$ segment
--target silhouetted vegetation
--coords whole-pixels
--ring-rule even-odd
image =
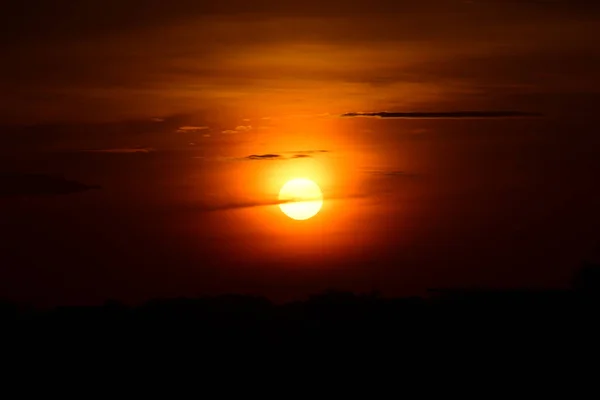
[[[386,298],[377,293],[359,294],[332,291],[313,296],[307,300],[278,305],[262,297],[235,295],[195,298],[156,299],[134,308],[111,300],[97,307],[59,307],[49,310],[40,310],[7,302],[0,303],[0,310],[5,332],[14,338],[4,343],[25,343],[29,346],[53,347],[60,343],[89,351],[119,346],[179,349],[202,348],[206,350],[220,348],[254,348],[258,345],[284,346],[288,349],[311,344],[366,346],[373,349],[378,346],[401,345],[413,350],[424,344],[428,349],[461,346],[485,346],[486,350],[513,347],[549,346],[555,351],[559,345],[573,346],[596,341],[598,310],[598,265],[587,265],[577,276],[573,289],[537,291],[517,290],[496,291],[484,290],[434,290],[427,298]]]

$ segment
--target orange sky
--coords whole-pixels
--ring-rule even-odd
[[[7,31],[0,81],[4,95],[0,105],[0,120],[15,122],[81,121],[110,121],[194,113],[207,110],[213,114],[221,108],[252,116],[278,115],[394,109],[415,110],[521,108],[557,111],[598,91],[596,75],[600,59],[593,37],[598,25],[596,7],[584,1],[524,2],[431,0],[422,2],[391,1],[359,2],[350,6],[333,2],[328,6],[312,1],[284,5],[270,0],[250,7],[240,1],[226,1],[211,5],[184,1],[169,6],[154,2],[132,2],[125,7],[121,2],[88,0],[61,7],[40,6],[33,15],[16,3],[3,14]],[[562,97],[567,95],[576,97],[567,102]]]
[[[596,41],[600,15],[597,4],[585,1],[357,1],[353,2],[197,1],[87,0],[57,3],[9,1],[1,16],[3,61],[0,65],[0,261],[0,292],[41,302],[94,301],[110,296],[134,300],[161,295],[193,295],[199,292],[242,291],[284,297],[300,296],[328,287],[362,290],[381,288],[393,293],[420,293],[430,286],[473,285],[561,285],[582,259],[594,253],[598,242],[597,171],[600,51]],[[317,181],[326,197],[322,211],[312,220],[298,222],[285,217],[274,203],[281,185],[298,176]],[[398,112],[403,118],[342,117],[345,112]],[[467,111],[467,118],[447,118],[457,111]],[[515,111],[511,117],[494,117],[498,111]],[[518,112],[541,113],[533,119]]]

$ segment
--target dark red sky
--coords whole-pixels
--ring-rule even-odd
[[[86,0],[60,3],[9,1],[2,14],[0,87],[0,295],[47,304],[95,302],[111,297],[135,301],[150,297],[236,291],[290,299],[330,287],[358,290],[380,289],[393,294],[421,293],[431,286],[563,286],[582,261],[595,256],[600,248],[600,196],[596,183],[600,170],[597,110],[600,93],[599,6],[590,1],[434,1],[304,2],[290,5],[283,2],[109,1]],[[274,203],[282,183],[297,176],[308,176],[320,185],[325,195],[324,208],[315,218],[301,223],[286,218]],[[345,112],[410,112],[409,118],[340,117]],[[498,111],[538,113],[542,116],[497,116]],[[453,111],[481,111],[456,119]]]

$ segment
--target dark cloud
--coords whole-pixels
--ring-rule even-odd
[[[43,196],[56,195],[63,195],[87,191],[93,189],[99,189],[99,186],[91,186],[78,182],[65,179],[64,178],[41,174],[16,174],[2,173],[0,176],[0,198],[13,197]]]
[[[228,203],[209,205],[202,205],[196,208],[199,210],[207,212],[222,211],[238,209],[260,207],[277,205],[287,203],[292,201],[273,200],[271,201],[265,200],[267,201],[252,201],[242,202]]]
[[[111,153],[149,153],[158,148],[163,148],[174,143],[173,133],[184,127],[203,127],[202,121],[206,118],[201,114],[197,116],[179,114],[152,118],[121,120],[110,122],[86,123],[75,122],[67,123],[35,124],[0,124],[0,154],[13,155],[18,152],[45,151],[53,151]],[[184,130],[190,134],[203,134],[210,131],[203,129],[196,131]]]
[[[208,212],[223,211],[248,208],[271,206],[294,202],[294,200],[282,200],[275,199],[271,200],[262,200],[238,202],[215,204],[204,204],[192,206],[195,211]],[[331,196],[323,195],[323,201],[331,200],[352,199],[363,199],[368,197],[374,193],[370,193],[368,194],[353,194],[345,196]],[[304,199],[301,201],[310,201],[313,199]],[[313,200],[320,200],[320,198],[316,198]]]
[[[305,150],[303,151],[299,151],[287,152],[284,154],[291,154],[288,156],[281,154],[272,154],[252,155],[242,158],[245,160],[278,160],[295,159],[310,158],[317,154],[330,152],[327,150]]]
[[[100,149],[82,150],[82,152],[97,153],[123,154],[129,154],[148,153],[156,151],[156,149],[149,147],[145,147],[139,146],[141,147],[132,147],[116,148]]]
[[[251,155],[246,157],[246,159],[253,160],[272,160],[281,159],[282,157],[281,155],[277,154],[265,154],[261,155]]]
[[[343,117],[363,117],[386,118],[426,119],[443,119],[466,118],[472,119],[483,118],[508,118],[531,117],[541,116],[541,114],[537,113],[514,111],[455,111],[453,112],[351,112],[340,115]]]

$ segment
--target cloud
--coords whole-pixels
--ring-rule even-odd
[[[82,152],[95,153],[102,153],[121,154],[144,153],[156,152],[156,149],[149,147],[139,147],[116,148],[102,149],[98,149],[82,150]]]
[[[61,195],[76,193],[101,188],[98,186],[90,186],[79,182],[67,180],[61,177],[41,174],[12,174],[0,173],[0,198],[13,197],[36,196]]]
[[[288,203],[293,201],[284,201],[275,199],[271,201],[252,201],[240,202],[217,204],[207,205],[202,205],[198,208],[202,211],[221,211],[238,209],[259,207],[266,206],[270,206]],[[318,198],[314,200],[319,200]]]
[[[268,154],[256,155],[254,154],[243,158],[243,160],[285,160],[294,159],[311,158],[314,154],[325,153],[330,152],[326,150],[306,150],[302,151],[287,152],[283,154],[290,154],[289,156],[281,154],[274,154],[272,153]]]
[[[456,111],[452,112],[351,112],[340,115],[343,117],[363,117],[384,118],[417,119],[445,119],[466,118],[470,119],[487,118],[508,118],[531,117],[542,116],[538,113],[513,111]]]
[[[288,153],[301,154],[309,155],[323,153],[328,153],[331,151],[327,150],[302,150],[300,151],[296,151],[290,152]]]
[[[248,208],[270,206],[274,206],[287,203],[294,202],[294,200],[282,200],[275,199],[271,200],[259,200],[251,201],[253,200],[228,203],[216,204],[203,204],[192,206],[197,211],[208,212],[223,211]],[[370,197],[366,194],[351,194],[353,195],[339,196],[324,196],[322,199],[326,201],[329,200],[341,200],[362,199]],[[314,199],[303,199],[303,201],[321,200],[321,198],[316,198]]]
[[[222,134],[227,134],[229,135],[238,133],[243,132],[247,132],[253,130],[253,127],[249,125],[239,125],[241,126],[237,126],[235,129],[231,129],[222,131]]]
[[[208,160],[223,162],[257,161],[280,161],[311,158],[317,154],[328,153],[328,150],[303,150],[305,151],[286,152],[276,153],[254,154],[242,157],[222,156],[198,157],[192,157]]]
[[[188,132],[195,132],[211,129],[207,126],[182,126],[178,128],[177,132],[181,133]]]
[[[245,157],[245,159],[254,160],[270,160],[281,159],[282,157],[281,155],[277,154],[265,154],[261,155],[252,155]]]

